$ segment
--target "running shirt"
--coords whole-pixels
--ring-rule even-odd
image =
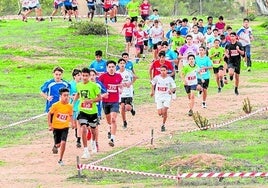
[[[29,0],[29,5],[28,3],[29,8],[32,8],[36,7],[37,3],[38,3],[37,0]]]
[[[182,71],[183,75],[185,75],[186,85],[188,86],[197,85],[198,81],[197,83],[197,77],[199,69],[199,67],[195,64],[193,67],[188,64],[188,65],[183,66]]]
[[[156,20],[160,20],[160,16],[158,15],[153,14],[149,16],[149,20],[153,21]]]
[[[180,48],[179,52],[181,56],[182,55],[184,60],[186,60],[188,55],[193,54],[193,55],[197,55],[198,53],[198,46],[197,46],[194,44],[190,45],[190,46],[186,44],[185,44]]]
[[[148,4],[143,3],[140,5],[140,9],[141,11],[140,12],[142,16],[149,16],[150,12],[150,10],[151,4],[147,3]]]
[[[125,24],[123,25],[123,29],[125,32],[125,36],[128,37],[132,37],[134,32],[135,26],[133,23],[128,23],[130,24]]]
[[[47,113],[52,105],[53,104],[59,101],[60,98],[59,89],[64,88],[64,87],[70,89],[70,86],[68,82],[64,80],[59,81],[61,82],[56,82],[54,81],[56,80],[52,79],[47,81],[41,86],[41,90],[42,92],[47,94],[47,96],[53,96],[52,100],[50,101],[47,100],[46,103],[45,113],[46,111]]]
[[[239,53],[236,48],[238,46],[240,50],[243,50],[242,44],[240,42],[236,42],[233,44],[231,43],[226,46],[225,49],[227,49],[229,51],[228,55],[229,53],[228,63],[237,64],[239,64],[241,61],[241,57]]]
[[[215,28],[218,29],[219,33],[219,34],[223,34],[225,27],[226,24],[223,22],[218,22],[215,24]]]
[[[152,42],[153,44],[157,44],[158,42],[162,41],[162,38],[164,34],[164,31],[162,27],[158,26],[159,27],[152,27],[149,32],[150,37],[152,38]]]
[[[171,62],[167,60],[164,60],[164,63],[161,63],[159,59],[158,59],[154,61],[151,66],[150,70],[153,71],[153,79],[156,75],[160,75],[161,71],[160,73],[161,66],[166,65],[164,66],[168,66],[167,67],[168,72],[173,72],[174,68]]]
[[[72,7],[77,7],[78,5],[78,1],[76,0],[72,0],[71,4],[72,2]]]
[[[103,8],[106,9],[110,9],[112,6],[112,0],[104,0],[103,4]]]
[[[210,73],[209,69],[203,69],[203,67],[212,67],[212,63],[209,57],[207,56],[202,57],[200,56],[196,56],[195,61],[197,66],[200,67],[200,71],[198,72],[201,74],[197,74],[199,80],[200,79],[210,79]]]
[[[22,3],[21,3],[23,8],[28,8],[29,6],[29,0],[23,0]]]
[[[239,29],[237,33],[238,39],[239,37],[239,41],[242,45],[243,46],[249,45],[250,43],[250,39],[252,35],[252,29],[250,27],[248,28],[243,27]]]
[[[64,6],[72,6],[72,4],[71,0],[64,0]]]
[[[155,87],[155,101],[157,101],[167,99],[171,99],[171,95],[169,93],[170,89],[176,88],[176,85],[174,80],[169,76],[168,76],[165,78],[164,78],[160,75],[156,75],[151,81],[152,85],[156,86]]]
[[[142,30],[143,31],[136,31],[135,30],[134,35],[136,39],[136,44],[139,45],[144,45],[144,39],[146,39],[148,35],[147,34],[146,32]]]
[[[106,72],[106,60],[101,59],[100,61],[95,60],[90,64],[89,69],[94,69],[97,73],[98,78],[101,74],[102,74]]]
[[[138,1],[135,2],[131,1],[126,5],[126,6],[128,13],[129,17],[138,17],[139,15],[139,9],[140,5]]]
[[[224,48],[221,47],[217,48],[213,47],[209,49],[209,58],[210,56],[213,63],[213,67],[215,68],[219,68],[218,67],[223,65],[224,64],[224,60],[223,60],[225,53],[225,52]],[[217,54],[215,57],[214,54]]]
[[[52,115],[53,113],[52,122],[52,127],[56,129],[61,129],[68,128],[71,121],[71,117],[73,114],[73,109],[71,104],[64,104],[60,101],[59,101],[55,103],[54,103],[49,111]]]
[[[181,26],[179,29],[180,33],[181,31],[181,36],[185,37],[188,33],[189,29],[189,27],[187,26]]]
[[[102,82],[102,83],[107,89],[108,94],[108,98],[103,98],[102,101],[105,102],[110,102],[112,103],[119,102],[119,85],[121,84],[122,80],[122,76],[120,74],[116,73],[113,75],[108,74],[110,73],[104,73],[99,77],[99,81]]]
[[[185,39],[183,37],[179,36],[178,37],[174,36],[175,37],[171,37],[171,48],[173,51],[177,51],[177,48],[179,48],[185,44]]]
[[[90,6],[94,6],[95,5],[95,1],[93,0],[87,0],[87,5]]]
[[[190,33],[189,33],[193,38],[193,43],[199,47],[203,44],[200,42],[204,39],[204,35],[200,32],[196,33],[192,32]]]
[[[75,95],[77,92],[77,87],[76,89],[77,82],[74,80],[73,80],[69,82],[70,86],[70,96],[75,96]],[[73,111],[78,111],[79,101],[78,99],[73,105]],[[73,99],[71,97],[70,101],[72,104]]]
[[[79,107],[79,111],[83,112],[87,114],[95,114],[98,112],[96,104],[96,102],[95,102],[91,104],[85,103],[85,100],[88,99],[93,99],[97,97],[100,93],[100,89],[98,85],[94,82],[89,81],[89,82],[85,84],[86,83],[81,82],[77,84],[77,91],[79,94],[80,98]]]
[[[124,84],[129,83],[133,81],[133,78],[134,76],[132,72],[126,69],[122,72],[118,71],[116,72],[121,75],[122,79],[123,79],[122,82],[123,87],[121,91],[120,98],[133,97],[133,86],[131,83],[130,87],[125,87]]]

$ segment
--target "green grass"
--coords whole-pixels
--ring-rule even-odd
[[[36,23],[31,20],[27,23],[15,20],[0,22],[1,31],[0,50],[0,113],[2,117],[0,123],[2,127],[21,120],[43,113],[45,101],[40,96],[40,87],[44,82],[52,77],[52,69],[59,64],[65,69],[64,79],[71,80],[71,72],[73,68],[81,68],[89,65],[94,58],[94,51],[100,49],[105,53],[106,37],[102,36],[77,36],[73,29],[69,29],[70,23],[55,19],[52,23],[46,22]],[[170,174],[176,175],[178,171],[183,172],[192,172],[199,169],[192,166],[169,166],[167,163],[177,158],[186,159],[200,153],[217,154],[226,157],[226,164],[221,168],[214,166],[200,166],[205,171],[268,171],[267,114],[263,114],[245,121],[241,121],[225,128],[184,134],[177,133],[171,138],[164,137],[156,141],[158,146],[155,150],[142,146],[134,148],[115,157],[111,160],[104,161],[101,165],[117,168],[155,173]],[[69,181],[78,181],[83,183],[104,185],[118,183],[140,183],[146,187],[158,186],[159,187],[176,185],[176,181],[138,176],[132,176],[125,174],[83,171],[84,179],[77,179],[74,170],[73,177],[69,177]],[[31,122],[0,131],[0,147],[7,147],[18,144],[29,143],[45,130],[47,130],[46,118],[42,117]],[[135,104],[153,103],[153,99],[149,97],[151,85],[149,81],[148,70],[150,58],[135,65],[135,69],[139,78],[134,86],[136,93]],[[190,186],[201,185],[225,185],[236,184],[240,185],[252,183],[261,184],[268,184],[267,179],[255,178],[257,179],[226,179],[222,184],[216,180],[195,180],[191,179],[183,180],[182,185]],[[245,68],[242,64],[241,80],[245,82],[267,84],[268,63],[253,63],[254,71],[249,74],[245,74]],[[110,27],[111,33],[108,52],[120,55],[124,49],[124,38],[116,33]],[[259,35],[253,43],[253,58],[265,59],[266,55],[267,36]],[[218,90],[213,75],[210,83],[209,94],[214,95]],[[224,121],[233,117],[231,108],[229,113],[220,115],[214,118],[220,121]],[[256,26],[261,24],[261,20],[257,19],[256,23],[252,22],[259,34],[267,31],[263,28]],[[179,89],[178,96],[186,96],[181,83],[177,82]],[[226,90],[233,89],[232,84],[224,86]],[[94,156],[93,160],[103,157],[107,154]],[[113,152],[122,149],[117,147]],[[236,24],[237,29],[241,24]],[[0,161],[0,165],[6,164]]]

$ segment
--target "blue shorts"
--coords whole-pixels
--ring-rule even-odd
[[[188,95],[191,91],[192,90],[196,90],[197,86],[198,85],[189,85],[191,86],[187,85],[184,85],[185,90]]]
[[[112,102],[114,103],[108,102],[104,102],[102,103],[103,107],[103,108],[105,115],[112,113],[110,112],[114,112],[118,113],[119,111],[119,102]]]

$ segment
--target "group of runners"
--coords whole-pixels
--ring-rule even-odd
[[[176,75],[183,84],[189,100],[189,108],[188,115],[192,116],[194,112],[195,96],[197,90],[202,97],[201,108],[207,108],[207,91],[211,77],[209,70],[213,70],[218,88],[218,93],[222,92],[223,85],[228,83],[227,74],[228,72],[230,81],[235,80],[234,94],[238,96],[239,77],[242,57],[244,58],[249,72],[251,71],[250,42],[254,38],[247,17],[243,21],[243,26],[235,33],[230,26],[226,26],[221,15],[215,25],[213,21],[213,17],[209,16],[205,26],[202,19],[193,18],[190,24],[187,18],[171,21],[169,29],[164,28],[159,18],[158,11],[154,9],[152,16],[141,15],[142,20],[138,22],[138,16],[128,17],[122,29],[126,40],[126,51],[116,62],[112,60],[105,61],[102,57],[102,51],[98,50],[95,53],[95,60],[87,67],[80,70],[74,69],[72,75],[74,79],[70,82],[62,80],[63,69],[57,66],[53,71],[54,78],[46,82],[41,88],[41,94],[47,101],[46,110],[48,117],[49,130],[53,130],[54,140],[53,153],[57,153],[60,147],[60,155],[59,164],[63,165],[62,159],[68,134],[68,125],[71,120],[77,139],[76,147],[84,147],[82,157],[86,159],[90,157],[88,143],[90,139],[92,153],[99,152],[98,135],[98,126],[102,117],[102,108],[108,125],[108,142],[110,146],[114,147],[117,127],[117,116],[120,111],[123,127],[128,128],[126,112],[130,112],[134,116],[136,112],[133,103],[134,92],[133,84],[137,78],[133,63],[129,59],[130,48],[135,42],[136,54],[136,62],[145,57],[143,52],[152,50],[152,61],[149,70],[149,74],[151,86],[151,96],[154,96],[158,115],[162,117],[161,131],[166,131],[166,123],[172,99],[176,99],[176,85],[175,81]],[[133,0],[129,3],[134,3],[140,11],[141,5],[137,6],[136,2]],[[127,4],[128,11],[133,12],[130,8]],[[67,100],[70,95],[71,101]],[[147,0],[142,1],[148,4]]]

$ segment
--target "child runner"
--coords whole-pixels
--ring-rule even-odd
[[[87,2],[88,12],[89,10],[88,14],[88,18],[91,20],[89,21],[93,21],[94,14],[96,7],[95,9],[95,4],[96,0],[86,0]]]
[[[159,27],[159,22],[158,20],[154,20],[154,26],[150,29],[149,34],[152,40],[153,48],[153,57],[155,61],[157,58],[158,52],[159,52],[157,48],[157,46],[158,42],[162,42],[162,41],[164,38],[164,31],[162,27],[160,25]]]
[[[97,77],[98,77],[102,74],[106,72],[106,60],[102,59],[103,52],[101,50],[97,50],[96,52],[95,50],[95,60],[90,64],[89,69],[94,69],[97,73]]]
[[[76,101],[75,105],[74,103],[73,106],[73,116],[75,131],[75,135],[77,139],[76,145],[78,149],[79,148],[81,147],[81,128],[78,121],[77,122],[77,118],[79,111],[78,112],[79,101]],[[70,103],[72,103],[76,93],[77,93],[76,85],[81,81],[82,71],[78,69],[74,69],[72,73],[73,80],[70,81],[70,94],[71,98]]]
[[[97,108],[96,103],[100,101],[101,97],[100,90],[96,83],[91,81],[91,72],[95,72],[94,70],[90,70],[87,68],[83,68],[82,71],[82,82],[78,83],[77,86],[77,95],[76,93],[74,100],[74,104],[80,97],[79,108],[79,113],[77,118],[81,126],[82,136],[82,140],[84,148],[83,154],[81,158],[82,158],[86,159],[90,157],[90,154],[88,149],[87,140],[87,135],[88,131],[91,131],[92,135],[92,152],[95,153],[97,152],[96,141],[96,130],[98,118],[97,112]]]
[[[199,55],[195,57],[197,58],[195,60],[198,67],[200,67],[200,74],[198,74],[198,82],[197,89],[199,90],[199,94],[203,93],[202,97],[203,101],[202,102],[202,108],[207,108],[207,102],[206,104],[207,94],[207,90],[209,86],[210,73],[209,69],[213,68],[212,67],[212,63],[210,59],[206,54],[206,49],[204,46],[200,46],[199,49]]]
[[[117,114],[119,111],[119,90],[121,87],[122,78],[120,74],[116,73],[116,62],[115,62],[111,60],[107,62],[107,73],[102,74],[99,78],[99,81],[103,83],[103,84],[107,89],[108,94],[107,98],[103,98],[103,109],[106,116],[106,119],[109,126],[108,137],[109,141],[109,145],[112,147],[114,146],[115,138],[117,127]]]
[[[189,101],[189,105],[190,111],[189,109],[188,115],[191,116],[193,115],[194,100],[195,94],[194,92],[196,91],[198,82],[197,81],[197,76],[199,69],[195,62],[195,55],[191,54],[187,56],[188,63],[189,64],[184,66],[183,65],[181,77],[182,75],[182,80],[184,83],[184,87],[186,92],[188,96]]]
[[[103,2],[103,8],[105,20],[106,25],[108,22],[108,18],[107,20],[108,15],[111,11],[112,7],[112,0],[105,0],[101,1]]]
[[[124,24],[122,29],[121,32],[121,33],[125,32],[124,33],[126,44],[126,48],[125,48],[127,53],[129,53],[130,48],[132,41],[133,34],[134,32],[135,26],[132,22],[131,24],[131,18],[128,18],[127,16],[126,20],[125,24]]]
[[[148,0],[143,0],[142,3],[139,8],[140,8],[140,12],[142,20],[146,21],[149,20],[150,10],[151,12],[151,5]]]
[[[245,55],[244,54],[243,48],[241,43],[237,41],[237,37],[235,32],[231,32],[230,34],[231,40],[230,44],[229,44],[224,48],[226,49],[225,54],[227,55],[228,59],[228,72],[230,76],[230,80],[232,81],[233,80],[233,76],[235,76],[235,87],[234,91],[236,95],[239,95],[238,89],[239,83],[239,79],[241,63],[241,55]]]
[[[155,94],[155,101],[157,105],[157,109],[159,117],[160,116],[162,116],[163,120],[161,128],[162,133],[163,132],[166,130],[165,127],[166,122],[168,114],[167,113],[168,109],[170,106],[171,101],[171,97],[172,93],[174,93],[176,89],[176,85],[173,79],[167,74],[168,68],[164,65],[163,64],[160,68],[160,75],[155,76],[151,81],[152,87],[151,92],[151,96],[154,96]]]
[[[54,6],[53,4],[54,8],[54,9],[50,17],[50,21],[53,21],[53,16],[55,16],[59,8],[62,9],[60,10],[62,15],[66,14],[64,13],[65,9],[64,8],[63,1],[61,0],[54,0]]]
[[[127,128],[126,114],[126,111],[131,111],[133,110],[132,105],[134,89],[133,88],[133,83],[135,82],[136,78],[133,73],[125,68],[126,62],[123,58],[121,58],[118,60],[119,70],[116,72],[118,73],[122,76],[123,80],[122,81],[122,89],[120,95],[120,112],[122,117],[123,123],[123,127],[126,128]],[[132,115],[136,115],[134,114],[132,113]]]
[[[69,104],[69,89],[65,88],[62,88],[58,91],[60,95],[60,101],[54,103],[48,113],[48,117],[47,122],[48,120],[49,131],[53,131],[54,141],[54,145],[52,150],[54,155],[58,153],[58,148],[60,148],[60,155],[59,159],[58,164],[62,166],[64,165],[63,161],[62,161],[65,150],[69,127],[69,123],[72,122],[72,126],[74,125],[72,120],[74,119],[72,117],[73,113],[73,109],[71,104]]]
[[[65,87],[69,89],[70,87],[69,83],[61,78],[64,70],[60,67],[55,67],[53,70],[53,76],[54,78],[47,81],[41,86],[41,91],[40,95],[44,98],[46,99],[46,105],[45,112],[48,112],[50,107],[56,102],[58,102],[60,98],[59,89]]]
[[[136,43],[135,45],[136,49],[136,63],[138,63],[140,58],[141,58],[141,55],[144,59],[145,55],[143,54],[144,50],[144,40],[149,37],[148,36],[146,32],[142,30],[142,24],[140,23],[139,22],[137,30],[134,33],[134,35]]]
[[[126,7],[128,14],[128,15],[131,19],[131,23],[132,23],[136,26],[138,19],[139,14],[139,10],[140,4],[138,0],[130,0],[126,6]]]

